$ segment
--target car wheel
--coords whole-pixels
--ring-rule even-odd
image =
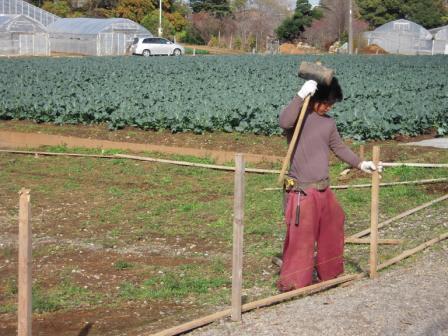
[[[181,50],[176,48],[173,52],[173,55],[176,56],[180,56],[182,54]]]
[[[147,57],[151,55],[151,54],[150,50],[146,49],[144,51],[143,49],[142,55],[145,57]]]

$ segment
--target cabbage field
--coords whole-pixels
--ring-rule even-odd
[[[316,61],[317,56],[226,56],[171,58],[173,57],[60,58],[0,59],[0,119],[25,119],[42,122],[79,124],[107,123],[111,129],[133,126],[151,130],[167,129],[176,132],[192,131],[198,133],[217,131],[242,132],[270,135],[282,133],[277,123],[279,113],[297,91],[303,80],[297,77],[297,70],[301,60]],[[344,100],[336,105],[332,113],[342,134],[353,139],[388,139],[398,134],[411,135],[421,134],[429,129],[435,129],[440,134],[448,134],[448,56],[332,56],[318,56],[324,65],[334,68],[344,91]]]

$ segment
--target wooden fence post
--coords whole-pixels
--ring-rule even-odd
[[[242,154],[235,154],[235,163],[236,167],[235,171],[234,200],[233,240],[233,252],[232,275],[232,310],[231,317],[232,321],[241,321],[242,309],[241,293],[242,291],[242,274],[243,252],[244,206],[244,197],[245,193],[244,178],[244,158]]]
[[[371,231],[370,260],[370,278],[374,279],[378,277],[377,271],[378,257],[377,259],[378,241],[378,226],[379,190],[379,183],[380,179],[378,169],[372,173],[371,205]],[[372,155],[372,160],[374,164],[378,167],[380,159],[380,147],[374,145]]]
[[[362,161],[366,160],[365,159],[365,146],[362,144],[361,143],[359,150],[359,156]]]
[[[18,336],[31,336],[32,314],[32,277],[31,271],[32,261],[31,220],[30,197],[30,190],[22,188],[19,193],[20,197],[19,204],[19,239],[18,272]]]

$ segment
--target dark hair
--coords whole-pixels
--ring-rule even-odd
[[[333,77],[330,85],[318,84],[316,93],[312,97],[313,102],[328,102],[332,104],[342,101],[343,97],[342,89],[340,86],[338,81],[336,77]]]

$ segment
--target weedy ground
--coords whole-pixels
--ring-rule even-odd
[[[156,331],[218,310],[230,304],[233,195],[234,175],[229,172],[119,159],[102,159],[34,156],[0,153],[0,303],[0,335],[14,335],[16,326],[17,275],[17,237],[18,191],[23,187],[31,189],[33,237],[33,295],[34,329],[43,334],[72,335],[88,327],[91,335],[128,335],[142,330]],[[275,285],[278,269],[271,264],[271,258],[281,251],[284,232],[281,191],[263,191],[269,187],[276,187],[276,175],[246,174],[246,189],[244,245],[244,300],[249,301],[275,294]],[[447,230],[446,202],[391,225],[389,230],[380,230],[380,237],[405,239],[404,243],[397,246],[380,246],[380,262]],[[448,193],[448,183],[430,185],[385,187],[380,189],[380,221]],[[360,231],[370,226],[370,189],[351,189],[334,191],[347,214],[346,236]],[[382,145],[382,157],[386,160],[448,163],[448,151],[409,148],[395,142],[387,142]],[[382,182],[447,177],[446,169],[428,169],[401,167],[385,169]],[[368,245],[345,245],[346,274],[367,269],[369,250]],[[331,173],[333,184],[369,183],[369,177],[354,170],[345,177],[338,176],[347,166],[332,158]],[[60,146],[38,149],[61,152],[100,153],[100,150],[70,149]],[[210,163],[213,160],[151,153],[138,154]],[[242,142],[242,148],[250,152],[251,142]],[[230,144],[235,135],[221,135]],[[103,151],[103,154],[114,154],[120,151]],[[272,143],[280,143],[281,139],[273,138]],[[260,142],[269,143],[269,138],[263,138]]]

